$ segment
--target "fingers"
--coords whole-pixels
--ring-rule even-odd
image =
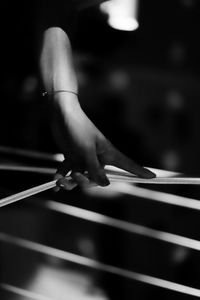
[[[111,161],[108,161],[107,163],[117,167],[125,170],[129,172],[137,175],[140,177],[149,179],[157,177],[156,176],[154,173],[147,169],[142,167],[123,154],[118,150],[113,147],[111,157],[112,157]]]
[[[69,160],[65,160],[58,169],[54,177],[57,181],[57,185],[54,189],[56,192],[60,190],[60,188],[67,190],[71,190],[78,185],[81,187],[85,187],[89,185],[90,181],[83,173],[84,173],[84,169],[80,167],[79,168],[79,164],[74,164],[70,161]],[[104,179],[106,177],[105,174],[104,170],[100,170],[102,169],[97,161],[93,163],[92,158],[90,161],[90,158],[88,164],[91,171],[92,172],[89,171],[90,176],[89,176],[92,181],[94,186],[94,182],[104,186],[109,184],[108,178]],[[70,176],[66,177],[65,178],[66,174],[70,171],[71,171]],[[94,154],[94,159],[97,160],[97,159]],[[90,157],[89,153],[88,156]]]
[[[91,151],[87,156],[87,166],[89,174],[90,177],[92,181],[96,182],[98,185],[102,186],[106,186],[110,184],[110,183],[107,177],[104,169],[99,162],[98,158],[96,154],[96,151]]]
[[[70,160],[69,159],[65,159],[58,168],[55,176],[62,177],[66,176],[69,171],[71,171],[72,167],[71,167],[72,165]]]
[[[89,180],[88,178],[79,172],[72,172],[72,173],[71,175],[75,182],[77,182],[77,184],[83,187],[84,186],[88,185],[90,181]]]
[[[60,188],[58,185],[58,180],[62,178],[62,175],[57,173],[56,173],[54,177],[55,180],[57,180],[56,185],[56,186],[57,187],[53,188],[54,192],[57,192],[61,189]]]
[[[71,177],[69,178],[65,178],[65,177],[70,170],[71,172],[71,163],[69,160],[65,159],[59,167],[54,177],[55,180],[57,180],[56,184],[58,185],[54,188],[55,193],[56,192],[57,192],[62,188],[66,190],[71,190],[78,185],[77,184]]]
[[[123,154],[121,152],[111,145],[108,151],[101,155],[97,156],[95,148],[85,153],[84,160],[84,169],[76,166],[81,166],[78,163],[74,164],[68,160],[64,161],[59,168],[55,177],[57,180],[57,185],[58,187],[54,190],[59,190],[60,187],[67,190],[71,190],[78,185],[82,187],[88,186],[90,180],[101,186],[106,186],[110,184],[105,171],[103,167],[104,164],[109,164],[125,170],[129,172],[137,175],[142,178],[148,178],[146,179],[154,178],[156,175],[148,169],[142,167],[129,158]],[[69,171],[73,171],[70,175],[70,179],[65,177],[65,176]],[[88,171],[89,177],[84,176],[84,170]]]
[[[56,185],[57,183],[57,187],[55,189],[57,188],[56,192],[57,191],[61,190],[59,189],[61,188],[65,190],[71,190],[77,186],[77,182],[75,182],[73,178],[72,179],[70,175],[70,177],[66,177],[60,176],[60,178],[58,178]]]
[[[90,187],[92,186],[96,186],[98,185],[94,182],[91,182],[86,175],[83,174],[79,172],[72,172],[72,174],[71,175],[75,182],[82,188]]]

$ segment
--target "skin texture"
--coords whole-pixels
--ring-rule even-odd
[[[70,189],[77,185],[84,186],[90,181],[94,182],[101,186],[107,186],[109,182],[104,169],[104,166],[109,164],[123,169],[144,178],[152,178],[156,175],[142,167],[127,157],[118,150],[112,144],[96,127],[89,119],[84,112],[81,107],[78,100],[78,96],[66,92],[55,94],[51,99],[54,110],[55,117],[54,128],[55,135],[62,143],[63,152],[66,158],[57,172],[56,176],[59,186],[65,189]],[[65,31],[58,27],[52,27],[44,31],[42,41],[42,48],[40,58],[40,67],[43,81],[46,91],[52,91],[65,90],[77,92],[78,86],[73,63],[73,59],[71,47],[69,39]],[[70,184],[64,177],[69,171],[72,171],[71,176],[73,180]],[[83,174],[86,170],[88,173],[88,179]]]

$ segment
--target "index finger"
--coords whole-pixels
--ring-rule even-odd
[[[141,166],[135,162],[131,159],[126,156],[118,150],[114,148],[113,149],[112,161],[107,163],[111,163],[112,165],[125,170],[129,172],[137,175],[140,177],[149,179],[157,177],[156,176],[154,173],[147,169]]]

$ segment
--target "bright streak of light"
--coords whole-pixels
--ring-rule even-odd
[[[102,3],[100,7],[102,11],[108,15],[108,24],[113,28],[118,30],[131,31],[136,30],[139,26],[138,19],[137,21],[138,13],[138,0],[111,0],[103,3]]]

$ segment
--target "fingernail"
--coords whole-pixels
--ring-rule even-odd
[[[89,179],[81,174],[77,173],[75,177],[76,178],[77,178],[81,181],[82,181],[83,184],[87,184],[91,181]]]
[[[156,177],[156,174],[145,168],[144,167],[144,172],[145,178],[151,179]]]
[[[63,182],[64,180],[63,176],[62,178],[59,178],[56,183],[58,187],[63,187],[64,186]]]
[[[67,179],[63,177],[59,179],[56,184],[57,184],[59,188],[61,188],[65,190],[71,190],[78,185],[77,184],[76,181],[75,183],[73,179]]]
[[[61,177],[63,178],[58,179],[56,185],[57,183],[58,188],[61,189],[59,188],[66,189],[67,189],[68,184],[69,183],[65,182],[65,178]]]
[[[107,186],[111,183],[110,182],[107,178],[108,177],[104,177],[100,179],[100,185],[103,186]]]

